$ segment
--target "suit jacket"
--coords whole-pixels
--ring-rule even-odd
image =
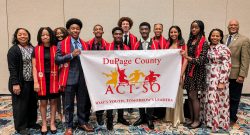
[[[232,65],[231,72],[229,78],[232,79],[236,79],[240,76],[245,77],[247,77],[248,73],[250,58],[250,40],[246,37],[242,35],[238,34],[236,34],[234,38],[228,46],[231,52],[231,61]],[[225,44],[229,35],[226,35],[223,40]]]
[[[80,60],[79,57],[75,57],[73,58],[71,57],[71,53],[64,55],[62,53],[61,45],[64,40],[63,41],[58,43],[57,47],[56,58],[55,60],[56,64],[60,65],[70,61],[69,71],[67,81],[67,85],[73,85],[77,84],[79,80],[79,75],[84,76],[83,73]],[[74,47],[71,43],[70,41],[71,46],[70,47],[70,52],[73,52],[74,51]],[[84,47],[83,49],[85,49]]]

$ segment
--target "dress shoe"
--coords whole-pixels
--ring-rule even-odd
[[[152,130],[154,129],[154,124],[152,120],[148,120],[147,123],[148,127]]]
[[[107,119],[107,129],[109,130],[113,130],[113,120]]]
[[[128,113],[131,113],[129,114],[133,113],[133,108],[128,108]]]
[[[147,123],[145,119],[146,118],[141,118],[141,117],[132,125],[136,126],[140,126],[139,125]]]
[[[122,124],[125,125],[129,125],[131,124],[122,117],[120,118],[119,119],[118,117],[117,122]]]
[[[73,133],[72,128],[67,128],[64,134],[65,135],[73,135]]]
[[[230,127],[232,127],[237,123],[232,121],[231,121],[230,123]]]
[[[92,126],[88,124],[85,124],[77,126],[87,132],[93,132],[94,131]]]
[[[97,121],[98,125],[103,125],[104,123],[102,116],[97,116]]]

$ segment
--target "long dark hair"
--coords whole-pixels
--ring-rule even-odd
[[[169,29],[168,35],[170,44],[170,47],[173,43],[173,39],[170,37],[170,33],[171,29],[175,28],[178,32],[178,38],[177,39],[179,44],[177,44],[181,46],[185,44],[185,42],[182,36],[182,34],[181,30],[179,26],[171,26]]]
[[[211,45],[211,36],[214,31],[218,31],[221,37],[220,43],[223,44],[224,44],[223,40],[224,34],[223,36],[223,31],[221,29],[215,28],[216,29],[212,29],[209,35],[208,39]]]
[[[50,27],[41,27],[38,32],[37,37],[38,46],[39,45],[43,44],[42,43],[42,39],[41,38],[43,30],[47,30],[49,34],[50,38],[50,45],[56,45],[56,39],[54,33]]]
[[[28,36],[28,45],[32,45],[30,41],[31,40],[31,36],[29,31],[27,29],[23,28],[17,28],[14,33],[13,35],[12,44],[14,45],[18,45],[19,43],[19,41],[17,39],[17,35],[19,31],[19,30],[23,30],[27,32]]]
[[[198,42],[200,40],[202,36],[205,36],[205,32],[204,31],[205,27],[203,22],[200,20],[195,20],[191,23],[190,27],[190,31],[188,43],[189,44],[194,40],[196,36],[192,34],[192,25],[193,23],[197,23],[198,27],[199,25],[200,31],[197,36],[198,41],[197,39]]]

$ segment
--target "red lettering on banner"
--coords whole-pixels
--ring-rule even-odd
[[[130,87],[130,93],[134,93],[132,91],[134,84],[131,84]]]
[[[106,93],[111,92],[111,94],[114,94],[110,85],[109,85],[107,89],[105,94],[108,94]]]
[[[119,91],[119,87],[121,86],[125,86],[123,85],[118,85],[116,88],[117,93],[121,94],[125,94],[125,92],[123,92],[123,93]]]
[[[155,93],[156,92],[160,91],[160,85],[158,83],[154,83],[151,85],[150,86],[151,91]],[[157,90],[153,90],[153,85],[156,85],[157,86]]]

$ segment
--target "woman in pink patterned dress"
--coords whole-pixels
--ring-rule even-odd
[[[218,29],[213,29],[210,33],[208,39],[210,43],[210,48],[209,48],[207,56],[208,56],[209,62],[206,66],[207,72],[207,86],[208,84],[207,90],[202,92],[202,101],[204,104],[202,114],[204,121],[207,127],[211,127],[212,128],[212,132],[217,132],[220,128],[225,130],[228,131],[229,127],[230,120],[229,115],[229,77],[231,66],[231,53],[229,49],[226,45],[224,45],[222,40],[223,36],[223,34],[222,30]]]

